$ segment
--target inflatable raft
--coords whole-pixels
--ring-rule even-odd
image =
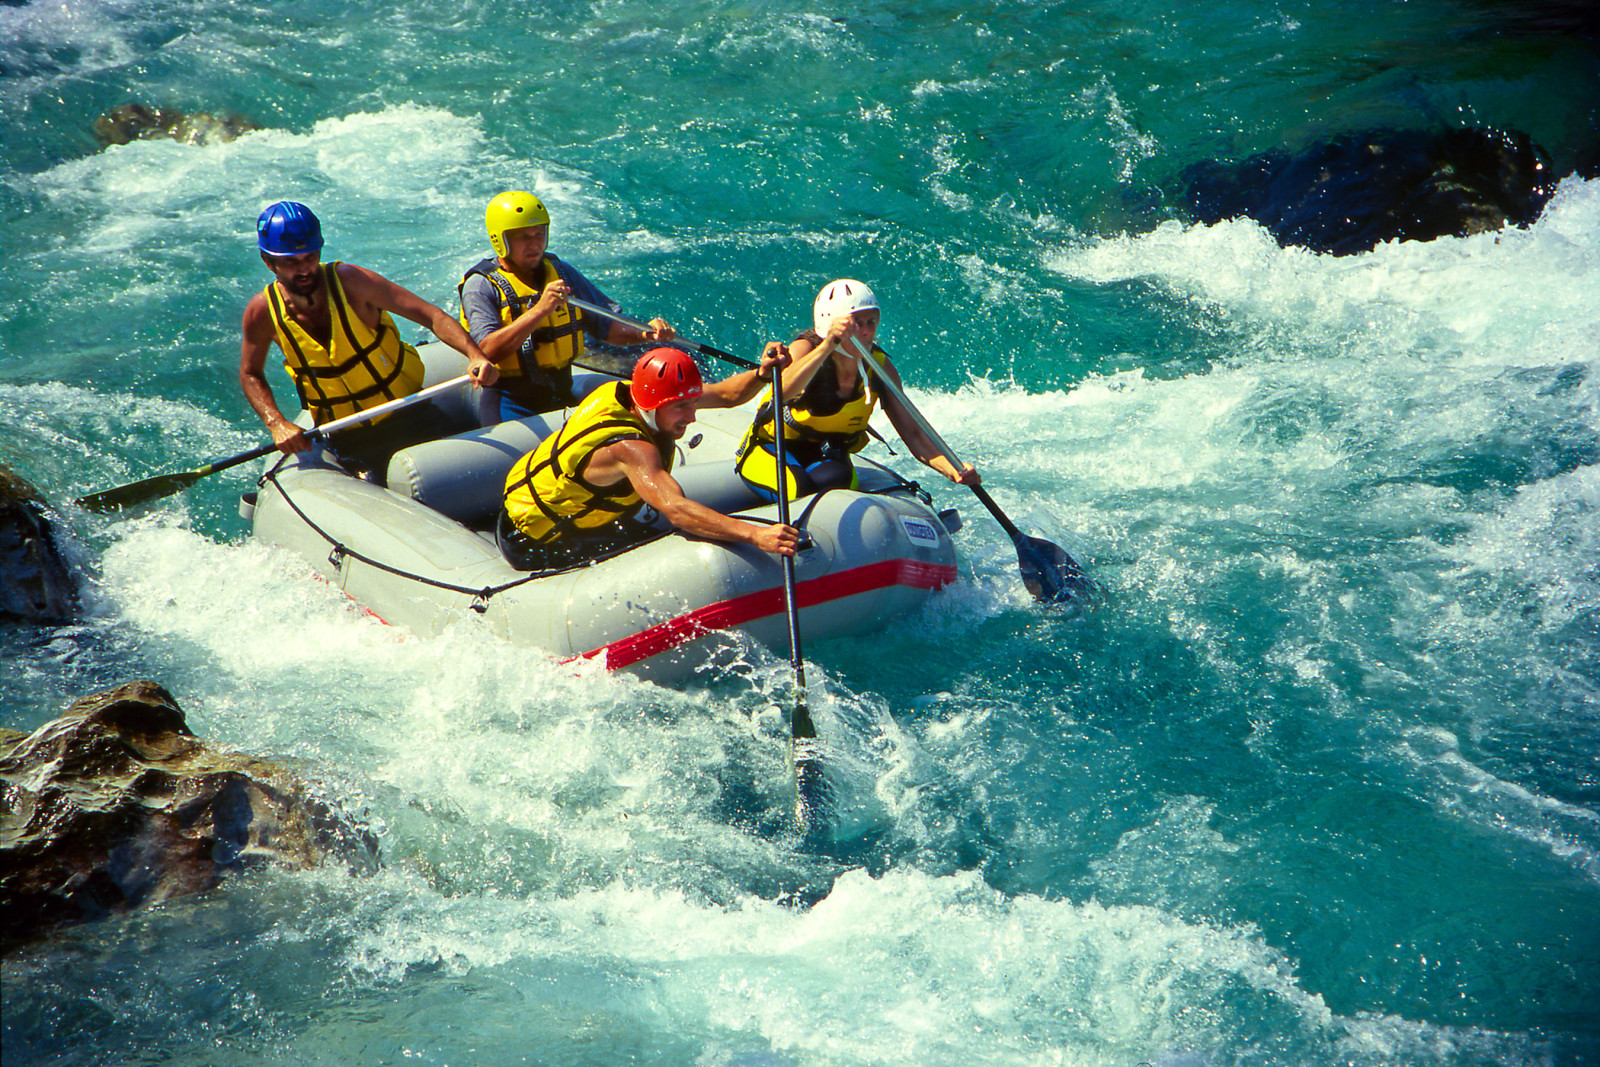
[[[258,540],[287,548],[382,621],[426,636],[476,612],[508,641],[565,658],[589,659],[669,684],[738,656],[749,639],[785,653],[788,641],[781,561],[753,547],[697,539],[671,530],[612,557],[554,573],[518,572],[505,561],[492,536],[504,480],[513,462],[559,428],[566,413],[556,412],[413,446],[394,455],[387,472],[387,488],[355,476],[320,447],[272,462],[245,510]],[[924,492],[885,468],[860,462],[860,490],[834,490],[793,502],[791,520],[810,540],[795,559],[801,633],[810,641],[880,631],[919,611],[934,591],[956,580],[955,512],[937,513]],[[759,500],[734,474],[733,455],[753,409],[707,410],[680,443],[673,473],[690,497],[727,514],[775,523],[778,509]],[[423,347],[432,382],[460,373],[465,362],[439,344]],[[467,386],[440,399],[451,416],[470,424],[474,396]],[[613,378],[578,375],[580,393]]]

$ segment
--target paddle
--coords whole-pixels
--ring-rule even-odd
[[[981,486],[971,484],[970,488],[1011,538],[1018,553],[1021,575],[1025,586],[1034,597],[1047,602],[1062,602],[1086,596],[1092,590],[1092,584],[1079,565],[1059,546],[1045,540],[1024,535]],[[852,336],[850,340],[867,369],[886,391],[893,396],[946,458],[959,471],[963,465],[953,451],[899,387],[862,347],[858,339]]]
[[[267,444],[223,460],[219,460],[193,470],[161,475],[80,498],[74,502],[78,506],[93,512],[113,512],[178,493],[207,476],[269,454],[277,449],[276,444]],[[336,432],[415,404],[469,381],[470,375],[463,375],[409,395],[325,424],[305,433],[309,440],[323,439]]]
[[[758,368],[758,363],[708,345],[677,336],[673,341],[664,343],[681,345],[691,348],[702,354],[713,357],[745,369]],[[567,303],[575,307],[624,324],[644,332],[649,331],[653,328],[649,324],[622,314],[568,296]]]
[[[1018,552],[1021,576],[1030,593],[1044,602],[1062,602],[1085,596],[1093,589],[1093,583],[1064,549],[1049,541],[1023,534],[981,486],[968,486],[1010,536]],[[863,353],[862,361],[957,469],[962,467],[954,452],[909,400],[898,386],[884,375],[876,362]],[[570,297],[567,302],[575,307],[630,326],[643,332],[651,329],[649,324],[622,314]],[[703,354],[746,368],[757,367],[755,363],[709,345],[680,337],[674,340]],[[851,338],[860,353],[859,342]]]
[[[785,604],[795,691],[795,704],[791,717],[791,749],[797,784],[796,817],[802,830],[809,833],[816,831],[821,814],[824,783],[820,761],[820,745],[808,707],[795,584],[795,560],[785,555],[783,562]],[[775,444],[779,488],[777,492],[779,521],[785,525],[790,523],[785,446],[782,433],[777,433]],[[743,368],[757,368],[759,364],[720,349],[677,336],[672,342]],[[569,296],[567,304],[646,332],[652,329],[650,324]],[[775,427],[783,426],[783,393],[781,368],[775,365],[773,371],[773,403]]]
[[[795,582],[795,558],[787,555],[782,557],[785,604],[794,681],[794,707],[791,717],[791,750],[797,786],[796,817],[801,830],[808,833],[816,829],[821,815],[823,781],[820,760],[820,746],[807,703],[807,689],[802,652]],[[790,524],[786,455],[783,428],[783,391],[781,367],[774,363],[772,396],[777,477],[777,501],[779,520],[784,525]]]

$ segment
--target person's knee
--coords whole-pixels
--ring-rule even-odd
[[[502,395],[499,405],[498,415],[501,422],[507,422],[518,421],[533,417],[536,405],[529,405],[508,395]]]
[[[518,528],[503,507],[497,518],[495,534],[497,544],[506,562],[515,569],[521,571],[531,571],[539,569],[539,561],[536,557],[541,553],[540,547]]]
[[[484,387],[480,393],[478,405],[478,416],[481,427],[491,427],[502,421],[501,408],[502,396],[499,390],[492,387]]]
[[[831,489],[848,488],[852,486],[854,479],[853,465],[847,460],[833,459],[825,459],[807,468],[804,473],[812,487],[805,492],[813,493]]]
[[[791,453],[785,456],[787,477],[791,490],[789,497],[795,499],[815,494],[828,489],[852,487],[854,480],[854,468],[848,460],[825,459],[808,465]],[[753,453],[739,464],[738,473],[751,489],[768,502],[777,502],[778,464],[773,450],[764,446],[758,453]]]
[[[778,478],[776,459],[770,450],[762,446],[756,446],[745,452],[738,460],[735,469],[737,474],[750,490],[768,503],[775,503],[778,498],[777,490]]]

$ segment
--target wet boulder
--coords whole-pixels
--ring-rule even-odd
[[[379,849],[372,833],[314,795],[305,781],[279,765],[209,748],[192,733],[172,696],[154,682],[140,681],[78,700],[59,718],[28,734],[0,730],[0,945],[38,937],[56,924],[97,918],[213,888],[226,877],[270,865],[298,869],[337,860],[360,872],[376,869]]]
[[[62,545],[64,534],[59,518],[30,483],[0,463],[0,621],[59,622],[74,618],[79,608],[79,577]]]
[[[1600,6],[1592,0],[1479,0],[1479,4],[1495,17],[1476,32],[1504,38],[1529,37],[1580,38],[1600,42]]]
[[[1296,153],[1275,150],[1233,164],[1206,160],[1182,171],[1187,206],[1198,221],[1209,224],[1240,217],[1255,219],[1281,243],[1339,255],[1369,251],[1387,240],[1429,240],[1448,235],[1462,236],[1533,222],[1555,191],[1557,180],[1545,156],[1525,134],[1470,127],[1442,132],[1381,130],[1342,135]]]
[[[261,128],[248,119],[229,113],[218,115],[205,112],[186,112],[171,108],[151,107],[135,102],[120,104],[101,115],[93,123],[96,138],[102,146],[125,145],[135,140],[170,139],[194,145],[207,145],[231,142],[244,133]]]

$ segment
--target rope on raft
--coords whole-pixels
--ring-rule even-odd
[[[354,550],[323,529],[300,508],[275,476],[282,465],[282,460],[264,474],[258,484],[271,483],[285,503],[308,527],[333,547],[328,558],[329,565],[338,571],[346,557],[397,577],[440,589],[473,597],[470,609],[481,614],[487,611],[489,600],[499,594],[541,578],[601,562],[639,546],[626,545],[572,567],[556,568],[532,572],[514,581],[475,589],[445,582],[398,568]],[[809,503],[797,521],[797,529],[804,530],[811,513],[823,495],[818,493]],[[900,479],[901,485],[874,492],[885,493],[905,487],[917,488],[916,484]],[[768,522],[762,518],[740,515],[732,516],[751,522]]]

